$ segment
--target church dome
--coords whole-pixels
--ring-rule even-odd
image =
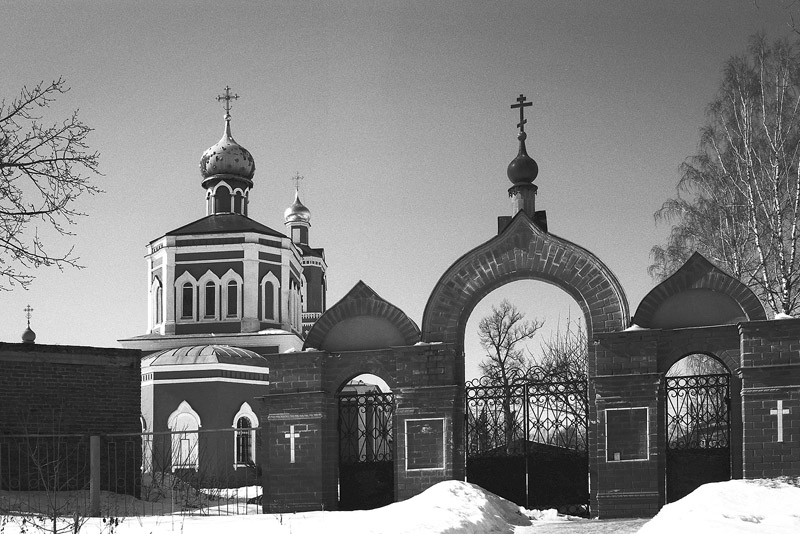
[[[243,348],[224,345],[203,345],[199,346],[187,346],[165,350],[149,356],[143,363],[150,366],[181,365],[204,364],[232,364],[259,367],[268,367],[268,363],[265,357],[254,352]]]
[[[526,133],[523,131],[518,134],[520,145],[518,155],[512,160],[507,169],[507,175],[510,181],[515,185],[531,184],[538,175],[538,165],[527,153],[525,145]]]
[[[204,181],[218,175],[230,175],[251,181],[255,171],[255,164],[252,156],[249,151],[237,143],[231,135],[230,122],[230,115],[225,115],[225,129],[222,137],[218,142],[203,153],[200,164],[200,170]]]
[[[310,224],[310,212],[308,208],[302,204],[299,198],[299,192],[297,189],[294,202],[290,207],[285,210],[284,215],[285,222],[288,224],[295,223],[301,223]]]
[[[35,332],[31,329],[29,325],[28,326],[22,335],[22,342],[27,344],[34,343],[36,338],[36,336]]]

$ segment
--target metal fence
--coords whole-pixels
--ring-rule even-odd
[[[78,516],[124,517],[175,514],[234,515],[261,513],[261,473],[255,459],[260,440],[260,428],[232,429],[222,430],[125,434],[111,434],[99,436],[52,434],[0,436],[0,514],[34,514],[47,517]]]

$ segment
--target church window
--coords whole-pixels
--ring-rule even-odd
[[[227,285],[227,304],[226,317],[236,317],[238,314],[238,283],[234,280],[230,280]]]
[[[161,324],[163,321],[163,288],[159,282],[156,289],[155,302],[155,320],[156,324]]]
[[[170,416],[168,420],[168,426],[171,432],[171,455],[172,471],[179,469],[197,469],[199,465],[199,442],[198,437],[200,426],[200,417],[185,400],[179,406]]]
[[[205,314],[204,314],[206,318],[214,318],[216,315],[216,286],[213,281],[208,281],[205,285]]]
[[[261,313],[262,319],[268,321],[279,321],[278,310],[278,291],[279,285],[278,280],[274,274],[270,272],[263,278],[261,283],[262,293],[262,308]]]
[[[226,213],[231,212],[231,194],[228,188],[224,186],[221,186],[216,189],[215,194],[215,213]]]
[[[234,197],[234,207],[233,211],[236,213],[240,213],[240,215],[243,211],[242,206],[243,199],[242,195],[240,191],[237,191]]]
[[[188,282],[183,284],[182,289],[182,306],[181,319],[189,319],[193,318],[194,298],[194,286]]]
[[[251,466],[255,464],[256,454],[255,448],[256,442],[256,429],[258,426],[258,419],[247,402],[244,402],[239,411],[234,418],[234,451],[235,455],[234,460],[234,468],[242,466]]]

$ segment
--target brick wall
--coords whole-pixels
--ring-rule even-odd
[[[0,429],[5,433],[40,433],[49,432],[90,434],[140,432],[140,350],[30,344],[0,343],[0,402],[5,407],[0,412]]]
[[[135,435],[102,437],[101,448],[101,489],[136,494],[141,474],[138,466],[141,462],[140,381],[140,350],[85,347],[0,343],[0,427],[7,467],[13,464],[12,457],[21,459],[14,465],[30,465],[22,460],[41,447],[57,452],[58,457],[69,458],[69,469],[78,469],[78,464],[88,466],[88,435],[96,435],[129,433]],[[26,489],[26,485],[42,477],[35,474],[20,472],[4,472],[0,478],[0,487],[7,489]],[[88,480],[88,467],[71,474],[76,477],[73,483],[80,485]],[[35,434],[51,436],[46,438],[19,438]],[[114,470],[113,476],[109,476],[109,468]]]

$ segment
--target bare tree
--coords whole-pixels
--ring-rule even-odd
[[[726,62],[719,93],[708,109],[709,123],[702,129],[698,153],[684,164],[676,198],[668,200],[655,214],[656,220],[673,223],[667,244],[652,248],[650,274],[660,281],[670,275],[696,250],[753,289],[766,305],[776,313],[800,312],[800,259],[798,255],[798,234],[800,227],[800,58],[797,45],[784,40],[768,43],[762,34],[753,37],[747,55],[733,57]]]
[[[55,266],[62,270],[65,266],[80,267],[72,248],[64,252],[54,252],[44,244],[41,234],[54,231],[55,235],[66,236],[73,235],[69,228],[82,213],[76,207],[76,200],[85,193],[94,194],[101,191],[88,180],[93,175],[98,175],[98,153],[89,151],[86,139],[92,129],[80,121],[76,111],[62,121],[49,125],[44,124],[40,113],[50,106],[58,96],[68,92],[64,79],[60,78],[48,84],[42,82],[31,88],[23,86],[19,95],[9,103],[4,100],[0,101],[0,289],[8,290],[17,284],[26,288],[35,277],[27,272],[31,268]]]
[[[525,314],[504,298],[498,307],[492,306],[491,314],[481,319],[478,326],[479,341],[486,354],[479,367],[484,375],[491,383],[500,387],[502,392],[502,404],[506,447],[512,447],[516,429],[516,415],[512,408],[516,378],[526,374],[533,364],[533,360],[522,345],[526,340],[530,340],[543,325],[542,320],[525,321]]]

